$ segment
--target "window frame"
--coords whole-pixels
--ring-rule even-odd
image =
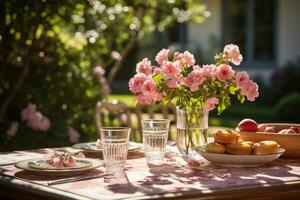
[[[278,26],[278,0],[274,0],[274,23],[273,28],[274,30],[272,34],[273,40],[273,46],[274,50],[273,55],[273,60],[271,61],[255,61],[254,58],[254,39],[255,41],[254,34],[254,1],[252,0],[243,0],[247,2],[246,3],[247,8],[246,9],[246,21],[245,19],[246,27],[246,42],[245,46],[246,52],[240,52],[242,53],[244,58],[247,58],[248,61],[246,61],[242,62],[241,66],[243,67],[258,68],[272,68],[277,65],[278,61]],[[226,45],[226,43],[225,39],[228,34],[228,29],[226,25],[226,17],[228,5],[228,0],[223,0],[222,3],[222,7],[221,22],[222,26],[221,28],[222,32],[221,41],[222,46]]]

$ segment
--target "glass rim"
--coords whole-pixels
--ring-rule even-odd
[[[172,120],[166,119],[143,119],[142,122],[147,122],[162,123],[169,122]]]
[[[101,127],[100,130],[109,131],[107,130],[112,131],[118,131],[131,130],[131,128],[129,127]]]

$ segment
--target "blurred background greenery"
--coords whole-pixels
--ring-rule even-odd
[[[155,54],[160,48],[183,49],[188,49],[195,54],[198,62],[204,64],[210,61],[207,57],[212,57],[222,45],[213,39],[209,42],[213,47],[206,53],[186,39],[189,24],[202,24],[207,19],[216,15],[203,1],[193,0],[155,0],[151,1],[135,0],[87,0],[62,1],[58,0],[40,0],[36,1],[28,0],[1,0],[0,5],[0,143],[0,151],[6,151],[16,149],[49,147],[69,145],[68,127],[74,127],[80,134],[80,141],[88,141],[95,140],[98,136],[96,132],[93,117],[94,109],[96,102],[104,98],[121,100],[133,107],[135,99],[128,92],[128,80],[134,74],[136,62],[142,57],[146,56],[153,60]],[[240,105],[236,102],[220,116],[212,112],[209,125],[234,127],[242,118],[253,118],[260,122],[299,122],[300,102],[300,85],[298,81],[300,74],[300,58],[272,71],[269,82],[258,74],[253,74],[255,80],[259,82],[260,88],[260,98],[254,103]],[[35,131],[30,128],[22,121],[20,113],[29,103],[36,104],[38,110],[50,119],[51,127],[47,132]],[[108,96],[103,94],[104,85],[93,76],[92,72],[95,66],[102,66],[106,71],[105,76],[112,89],[112,94]],[[13,137],[6,134],[12,122],[19,122],[17,134]],[[241,41],[229,40],[230,41],[242,46]],[[228,5],[233,2],[227,1]]]

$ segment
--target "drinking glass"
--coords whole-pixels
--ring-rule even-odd
[[[170,120],[166,119],[148,119],[146,120],[142,120],[142,126],[143,138],[144,150],[147,162],[147,163],[152,165],[161,164],[165,155],[166,150],[166,146],[168,135]]]
[[[100,128],[101,136],[101,141],[103,149],[103,157],[106,170],[107,173],[122,172],[124,169],[128,151],[128,145],[129,137],[131,129],[126,127],[102,127],[104,128]]]

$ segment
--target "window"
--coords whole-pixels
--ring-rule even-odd
[[[244,65],[254,66],[263,66],[275,64],[276,48],[276,33],[275,18],[276,1],[272,0],[224,0],[223,25],[224,35],[223,40],[224,44],[230,43],[234,43],[240,46],[240,50],[244,57]]]

